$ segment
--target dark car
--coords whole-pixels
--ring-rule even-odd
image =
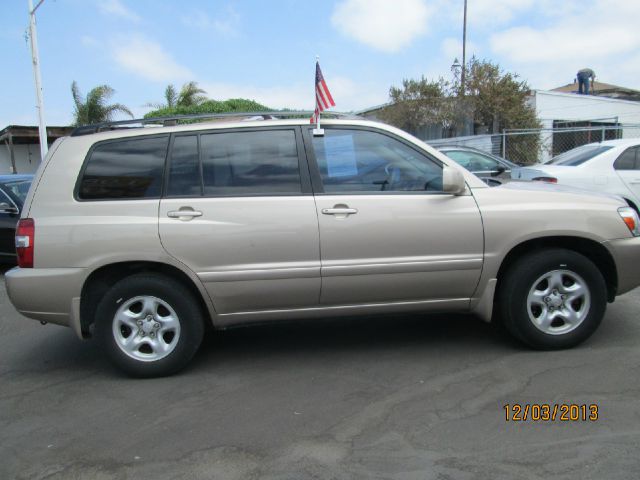
[[[15,230],[24,202],[33,179],[33,175],[0,175],[0,263],[12,263],[16,261],[15,240]]]
[[[511,180],[511,171],[521,167],[503,158],[496,156],[484,151],[470,147],[458,146],[443,146],[436,148],[447,156],[491,185],[495,182],[497,184]]]

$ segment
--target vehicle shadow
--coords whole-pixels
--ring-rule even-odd
[[[309,320],[305,321],[273,323],[236,328],[208,333],[192,368],[198,370],[229,361],[254,362],[261,359],[266,361],[273,359],[299,361],[302,353],[308,358],[339,359],[346,355],[368,355],[373,360],[391,351],[415,352],[421,354],[431,351],[435,355],[474,351],[478,354],[489,352],[511,352],[526,349],[495,325],[488,324],[471,315],[457,314],[423,315],[412,314]]]
[[[194,373],[215,369],[222,365],[243,365],[260,363],[264,366],[303,361],[316,362],[348,360],[350,355],[370,356],[372,361],[381,355],[396,352],[440,355],[446,351],[448,356],[470,351],[478,355],[485,353],[513,352],[524,348],[501,331],[471,315],[449,314],[445,315],[404,315],[325,319],[272,323],[208,332],[198,353],[186,371]],[[28,348],[22,348],[9,358],[4,354],[4,366],[10,370],[25,373],[32,371],[70,370],[80,375],[102,372],[108,375],[120,375],[109,364],[94,338],[81,343],[67,327],[46,326],[40,331],[33,329],[34,335],[21,338],[20,343],[29,344]]]

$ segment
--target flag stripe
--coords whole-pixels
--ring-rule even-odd
[[[323,110],[327,108],[328,108],[328,103],[325,98],[319,83],[316,90],[317,103],[319,101],[320,105]]]
[[[335,103],[324,80],[322,80],[320,84],[321,89],[322,88],[324,95],[325,93],[324,97],[329,101],[330,106],[335,106]]]
[[[318,122],[320,113],[321,112],[335,105],[335,102],[324,79],[318,62],[316,62],[315,88],[316,100],[316,106],[314,114],[310,119],[311,123]]]

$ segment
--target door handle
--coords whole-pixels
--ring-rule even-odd
[[[640,184],[640,179],[634,179],[629,182],[631,184]]]
[[[191,219],[195,217],[199,217],[204,214],[200,211],[194,210],[189,207],[184,207],[178,210],[168,211],[166,215],[170,218],[176,218],[180,219],[187,220]]]
[[[354,208],[348,208],[343,207],[337,208],[333,207],[335,208],[325,208],[321,210],[323,214],[328,215],[346,215],[355,214],[359,211],[358,210]]]

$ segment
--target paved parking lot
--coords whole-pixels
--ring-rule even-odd
[[[640,469],[640,289],[618,299],[609,309],[602,327],[590,341],[575,350],[549,353],[528,351],[472,317],[450,315],[433,317],[407,316],[268,326],[222,332],[207,337],[204,347],[189,370],[175,377],[140,381],[121,377],[101,356],[93,342],[79,342],[68,328],[41,325],[18,316],[0,286],[0,479],[260,479],[368,479],[372,478],[427,479],[635,479]],[[595,422],[505,422],[505,403],[598,403],[599,419]]]

